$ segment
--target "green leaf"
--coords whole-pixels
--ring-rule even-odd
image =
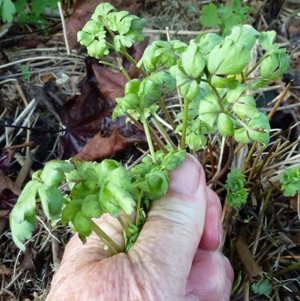
[[[247,86],[242,84],[243,85],[238,85],[236,88],[232,89],[228,89],[226,96],[226,100],[230,103],[235,103],[239,98],[243,92],[247,90],[248,87]]]
[[[2,17],[2,21],[5,22],[11,23],[13,20],[13,16],[16,11],[15,4],[10,0],[2,0],[0,4],[1,6]]]
[[[223,88],[230,87],[228,88],[233,89],[240,83],[236,80],[236,76],[226,76],[228,77],[213,75],[211,78],[211,83],[214,87],[219,88]]]
[[[10,227],[12,232],[12,236],[13,240],[18,247],[23,251],[25,251],[24,241],[32,236],[32,231],[33,233],[36,217],[36,197],[38,189],[44,184],[34,181],[30,181],[26,185],[18,199],[18,200],[10,214]]]
[[[99,218],[103,213],[103,212],[100,207],[99,199],[99,195],[97,194],[92,194],[86,196],[82,204],[81,211],[83,215],[84,216],[88,218]]]
[[[263,281],[253,283],[251,286],[251,288],[254,293],[254,294],[263,295],[267,296],[268,297],[271,295],[273,288],[271,283],[269,279],[267,278],[266,278],[262,280]]]
[[[230,136],[232,136],[234,133],[234,122],[233,120],[229,115],[224,113],[220,113],[217,122],[217,128],[220,133],[223,137]]]
[[[145,193],[148,198],[152,200],[156,200],[160,199],[163,195],[165,195],[168,189],[169,185],[169,179],[166,172],[160,171],[156,171],[148,174],[146,174],[145,178],[146,184],[147,182],[148,187],[147,191]]]
[[[158,49],[156,45],[152,44],[145,49],[145,50],[142,57],[138,63],[137,66],[140,67],[143,65],[147,71],[152,72],[156,71],[157,67],[157,63],[158,59],[155,55],[157,49]]]
[[[43,210],[46,216],[49,220],[56,220],[60,217],[63,204],[63,197],[62,195],[56,186],[49,186],[43,185],[39,187],[38,192],[43,208]]]
[[[267,51],[268,51],[272,50],[273,46],[273,42],[276,36],[276,32],[273,30],[271,31],[265,32],[261,32],[258,40],[260,45]]]
[[[123,50],[123,48],[121,47],[130,48],[133,44],[134,42],[135,41],[125,36],[120,35],[116,35],[114,38],[114,46],[116,51],[118,52],[122,52]]]
[[[135,16],[131,16],[132,20],[130,29],[129,30],[126,34],[126,37],[133,40],[136,43],[143,41],[145,38],[144,34],[143,33],[143,29],[146,22],[146,19],[142,18],[139,18]]]
[[[233,27],[230,35],[225,38],[231,40],[235,43],[242,46],[250,51],[254,45],[256,41],[256,40],[260,35],[261,34],[252,27],[253,26],[248,25],[245,25],[241,26],[235,26]]]
[[[83,212],[78,211],[75,215],[72,220],[72,223],[75,229],[78,233],[80,239],[85,243],[86,241],[86,237],[90,235],[92,232],[92,228],[91,230],[92,225],[92,221],[88,218],[85,217],[82,213]]]
[[[200,35],[198,36],[195,41],[198,43],[198,47],[201,52],[206,55],[216,46],[220,44],[222,40],[223,40],[221,36],[220,36],[215,33],[206,33],[208,34]]]
[[[113,31],[117,31],[120,35],[125,35],[129,30],[131,26],[131,22],[132,20],[129,15],[129,12],[125,11],[120,11],[118,12],[111,12],[111,13],[107,15],[106,22],[107,26]]]
[[[241,119],[255,118],[259,117],[259,112],[256,107],[256,103],[252,95],[246,95],[239,97],[239,98],[234,104],[232,108],[232,111],[236,113]]]
[[[291,196],[295,196],[296,194],[300,189],[300,167],[293,167],[285,170],[283,175],[280,180],[280,181],[283,185],[282,184],[281,188],[283,192],[283,195],[287,197]]]
[[[206,61],[202,53],[198,50],[198,46],[196,45],[194,41],[191,41],[189,46],[187,48],[182,54],[182,66],[186,74],[192,78],[196,79],[201,75],[203,74],[203,71],[206,64]]]
[[[231,206],[236,209],[238,209],[243,205],[246,203],[248,195],[248,189],[244,188],[246,181],[244,174],[243,174],[237,169],[232,169],[230,173],[228,173],[226,182],[225,187],[227,190],[227,200],[230,206]]]
[[[105,2],[103,2],[96,7],[95,11],[91,17],[92,20],[99,21],[99,19],[106,19],[108,14],[111,12],[117,11],[116,10],[116,8],[109,3]],[[100,17],[102,18],[99,18]]]
[[[76,213],[80,211],[82,206],[83,200],[81,199],[72,199],[63,209],[62,214],[61,221],[63,225],[64,225],[72,221],[72,220],[76,214]]]
[[[165,169],[171,171],[173,170],[182,164],[186,156],[186,151],[184,150],[180,150],[182,151],[174,151],[170,152],[165,155],[161,164],[161,168],[164,170]]]
[[[263,144],[263,145],[267,145],[269,142],[269,137],[270,125],[268,120],[266,116],[260,112],[259,111],[259,116],[256,118],[251,119],[248,125],[244,124],[242,128],[235,130],[234,135],[235,138],[237,142],[241,142],[246,144],[252,142],[252,141],[256,141]]]
[[[203,6],[202,13],[201,18],[200,16],[200,21],[204,26],[208,27],[212,27],[216,26],[220,24],[220,19],[218,15],[218,9],[213,3],[209,3],[208,5]]]
[[[277,53],[279,54],[275,54],[271,55],[265,59],[263,61],[260,66],[261,75],[263,78],[267,78],[273,80],[275,80],[279,78],[288,70],[290,65],[290,61],[289,56],[285,53]]]
[[[46,164],[40,176],[41,179],[46,186],[57,186],[61,183],[65,176],[65,173],[71,172],[74,168],[73,164],[69,162],[60,160],[52,160],[47,163]]]
[[[221,111],[218,101],[217,97],[215,95],[211,94],[207,95],[204,99],[200,101],[199,110],[199,119],[204,122],[211,127],[214,127],[217,120],[218,116]]]
[[[242,45],[236,43],[229,39],[225,39],[222,43],[218,45],[209,53],[208,58],[207,64],[208,70],[211,74],[226,75],[235,75],[240,74],[249,63],[251,59],[250,51]]]
[[[103,40],[94,40],[91,44],[87,46],[87,51],[89,55],[98,59],[100,59],[105,56],[109,54],[109,49],[105,41]]]

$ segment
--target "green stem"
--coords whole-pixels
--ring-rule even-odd
[[[122,44],[122,52],[121,52],[124,57],[132,64],[133,64],[144,78],[148,77],[147,76],[146,72],[144,70],[137,66],[137,63],[134,58],[132,58],[126,50],[124,46]]]
[[[133,223],[129,215],[124,212],[124,215],[127,221],[128,225],[132,225]]]
[[[217,89],[213,86],[210,84],[210,81],[209,83],[212,89],[217,97],[217,98],[222,114],[225,110],[223,106],[222,101],[222,100],[219,94]]]
[[[91,228],[96,234],[108,247],[114,255],[115,255],[124,251],[123,248],[122,248],[115,243],[97,224],[93,221],[91,219],[92,224]]]
[[[120,215],[118,218],[117,216],[117,218],[125,232],[128,238],[130,238],[132,236],[128,228],[128,227],[121,217]]]
[[[171,126],[174,131],[176,128],[176,126],[171,116],[162,99],[163,98],[158,98],[158,102],[160,107],[162,110],[164,114],[167,119],[168,122]]]
[[[149,148],[153,163],[156,164],[156,161],[154,147],[152,141],[150,132],[148,124],[146,119],[143,113],[141,115],[141,119],[144,129],[145,133]]]
[[[121,59],[119,58],[117,58],[118,66],[119,64],[119,69],[124,75],[129,82],[131,79],[131,78],[128,73],[122,65]]]
[[[161,124],[156,117],[155,114],[152,115],[153,119],[152,121],[153,123],[156,127],[167,143],[175,150],[178,148],[176,146],[170,137]]]
[[[136,213],[136,218],[135,223],[137,227],[139,227],[140,215],[141,200],[142,194],[144,192],[140,191],[137,202]]]
[[[267,53],[266,54],[262,56],[260,60],[247,72],[245,77],[247,78],[262,62],[264,60],[269,56],[271,55]]]
[[[185,98],[184,101],[184,107],[182,129],[182,133],[181,137],[180,146],[181,150],[183,150],[185,149],[186,141],[186,132],[187,128],[188,114],[188,102]]]

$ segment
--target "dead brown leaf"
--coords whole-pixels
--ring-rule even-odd
[[[99,133],[92,138],[85,146],[81,152],[75,156],[80,160],[94,161],[95,160],[105,158],[114,155],[119,151],[137,142],[141,142],[141,138],[137,138],[125,137],[119,134],[118,129],[115,127],[111,136],[107,138],[103,137]]]

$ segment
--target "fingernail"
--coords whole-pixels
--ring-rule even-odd
[[[199,298],[191,295],[185,297],[185,301],[199,301]]]
[[[170,178],[171,178],[169,190],[175,193],[184,194],[191,194],[195,192],[199,184],[201,169],[202,168],[199,162],[196,158],[189,154],[187,156],[183,163],[178,168],[171,172]]]

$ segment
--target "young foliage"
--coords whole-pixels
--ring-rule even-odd
[[[233,169],[227,176],[225,187],[227,190],[227,198],[229,205],[237,209],[239,208],[246,203],[248,195],[248,190],[244,186],[246,182],[245,177],[238,169]]]
[[[246,21],[247,17],[247,13],[251,12],[251,7],[247,6],[242,6],[240,0],[234,0],[231,5],[226,6],[222,4],[218,9],[215,4],[211,3],[203,6],[202,13],[200,17],[200,22],[205,26],[210,28],[213,27],[218,26],[224,36],[228,35],[233,27],[242,23]]]
[[[119,249],[109,238],[105,238],[92,219],[100,217],[104,213],[108,213],[119,220],[124,230],[125,248],[127,252],[137,238],[140,229],[144,222],[151,201],[159,199],[167,192],[169,185],[169,173],[184,161],[186,147],[197,153],[206,143],[207,134],[219,134],[224,137],[233,137],[236,142],[249,143],[255,141],[266,145],[269,141],[270,124],[267,117],[257,109],[251,91],[266,84],[271,79],[277,79],[288,69],[289,60],[284,49],[274,42],[275,32],[260,33],[248,25],[233,26],[231,31],[222,36],[213,33],[203,34],[186,44],[178,40],[162,41],[155,41],[147,47],[140,61],[136,62],[128,53],[127,48],[145,39],[142,32],[145,21],[126,12],[118,12],[110,3],[101,3],[96,9],[91,19],[78,34],[78,41],[87,48],[88,54],[100,59],[114,50],[118,56],[122,55],[139,70],[141,78],[130,79],[124,68],[120,68],[128,80],[124,90],[124,96],[116,99],[117,104],[113,112],[113,119],[125,114],[131,122],[139,122],[143,125],[151,156],[144,159],[130,170],[126,170],[121,164],[113,160],[105,160],[100,163],[79,161],[75,159],[71,161],[52,161],[46,164],[42,171],[38,171],[24,189],[10,217],[13,238],[17,245],[24,250],[24,241],[30,237],[33,230],[36,215],[35,208],[36,202],[41,202],[46,217],[53,222],[60,220],[63,224],[67,224],[78,233],[83,242],[94,230],[112,252],[116,253]],[[247,201],[248,191],[245,187],[245,178],[237,169],[228,174],[226,186],[228,203],[237,209]],[[177,89],[180,109],[174,121],[163,101],[165,93],[174,93]],[[157,118],[159,110],[163,111],[175,134],[180,137],[180,152],[170,136],[170,130],[166,131]],[[217,20],[223,26],[230,23],[224,21],[232,12],[226,7],[217,10],[210,4],[213,15],[210,25]],[[265,53],[251,70],[248,70],[252,49],[255,43],[259,43]],[[159,131],[166,141],[157,137],[155,143],[162,149],[156,152],[153,138],[155,132],[150,126],[150,120],[156,120]],[[234,9],[241,12],[241,17],[245,13],[238,1],[234,1]],[[65,181],[69,190],[62,193],[59,187]],[[258,70],[259,74],[255,81],[251,78],[253,70]],[[131,222],[130,216],[136,209],[136,220]],[[202,16],[208,23],[207,15],[209,11],[207,7]],[[266,60],[271,60],[272,67],[267,66]]]
[[[281,188],[285,197],[286,195],[287,197],[291,196],[295,196],[296,194],[300,189],[300,168],[298,167],[291,167],[293,168],[286,169],[283,175],[280,180],[280,181],[282,184]]]

